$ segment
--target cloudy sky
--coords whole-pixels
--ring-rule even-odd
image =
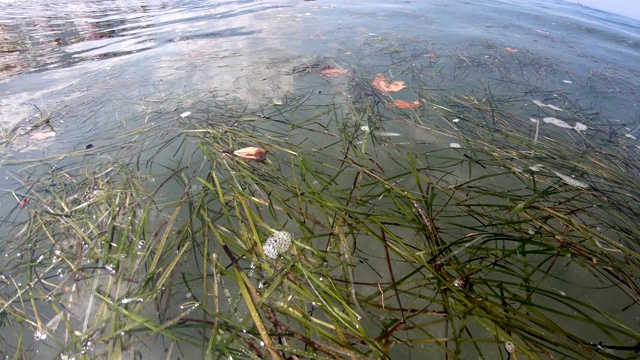
[[[621,14],[628,17],[640,20],[640,1],[636,0],[567,0],[570,2],[577,3],[581,3],[582,5],[603,10],[614,13]]]

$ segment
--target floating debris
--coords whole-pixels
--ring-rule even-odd
[[[576,122],[574,129],[579,133],[583,133],[587,131],[588,129],[589,128],[585,125],[579,122]]]
[[[397,136],[401,136],[403,135],[399,133],[389,132],[374,132],[375,135],[382,136],[394,137]]]
[[[528,168],[532,171],[537,172],[542,170],[543,165],[539,164],[536,164],[531,166]]]
[[[185,112],[181,114],[180,115],[181,118],[184,118],[190,116],[192,113],[190,111],[186,111],[188,112]]]
[[[545,117],[547,118],[543,118],[543,122],[546,123],[547,123],[563,128],[569,129],[573,129],[574,127],[570,125],[566,122],[562,120],[552,117]]]
[[[276,259],[280,255],[288,250],[292,242],[292,236],[290,233],[283,231],[278,231],[268,238],[266,242],[263,246],[263,249],[266,256],[272,259]]]
[[[453,142],[449,144],[450,148],[462,148],[462,146],[458,143]]]
[[[55,136],[56,132],[52,130],[45,130],[43,131],[33,132],[29,134],[29,139],[35,141],[39,141],[47,139]]]
[[[340,67],[335,68],[331,67],[326,67],[322,69],[317,73],[321,76],[332,78],[339,77],[343,75],[348,73],[348,69],[338,68]]]
[[[517,53],[518,51],[518,49],[509,47],[506,47],[505,50],[506,51],[510,53]]]
[[[585,183],[575,179],[572,177],[553,171],[552,171],[555,175],[562,179],[565,183],[571,186],[582,188],[589,188],[589,185]]]
[[[572,84],[572,81],[568,80],[562,80],[563,83],[568,84]]]
[[[380,73],[373,78],[371,82],[372,86],[376,89],[382,92],[396,92],[401,90],[406,87],[406,83],[403,81],[390,81],[384,74]]]
[[[547,108],[561,112],[565,110],[550,104],[545,104],[538,100],[533,100],[532,102],[538,106],[543,108]]]
[[[387,104],[391,107],[393,107],[403,109],[415,109],[413,110],[420,108],[421,105],[418,99],[412,102],[408,102],[403,100],[397,99],[391,103]]]
[[[234,151],[233,150],[233,154],[247,161],[253,161],[260,162],[265,161],[268,150],[258,147],[247,147]]]
[[[634,140],[638,139],[635,136],[630,133],[625,134],[624,136]]]
[[[366,126],[361,126],[360,128],[362,131],[369,132],[370,130],[369,126],[368,126],[364,125]]]
[[[534,118],[530,118],[531,121],[535,123],[538,123],[540,121],[538,119]]]

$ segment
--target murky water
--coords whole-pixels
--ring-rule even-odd
[[[24,160],[51,158],[70,151],[91,150],[90,156],[107,156],[127,146],[134,153],[141,150],[135,146],[146,131],[177,128],[176,119],[208,117],[207,104],[216,103],[258,114],[266,106],[285,104],[299,97],[310,97],[311,104],[338,103],[347,95],[347,82],[329,82],[305,70],[336,64],[369,79],[380,72],[403,77],[420,76],[433,83],[433,91],[460,95],[484,93],[488,88],[497,97],[530,96],[548,105],[555,101],[577,109],[587,109],[592,126],[606,124],[623,135],[628,146],[636,146],[640,133],[640,22],[557,1],[479,1],[454,3],[450,1],[207,1],[41,1],[26,2],[2,1],[0,7],[0,126],[3,144],[0,150],[0,188],[9,189],[13,186],[12,175]],[[384,130],[401,133],[412,141],[448,146],[452,139],[415,133],[400,123]],[[5,196],[0,211],[18,206],[7,202]],[[49,126],[34,133],[32,126],[45,123]],[[210,121],[224,121],[222,116]]]

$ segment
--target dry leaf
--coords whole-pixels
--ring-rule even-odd
[[[247,161],[252,161],[261,162],[265,160],[268,150],[258,147],[247,147],[234,151],[233,154]]]
[[[434,59],[438,58],[438,55],[434,53],[425,53],[427,54],[423,54],[423,56],[429,58]]]
[[[392,81],[388,80],[384,74],[379,74],[374,77],[371,83],[373,87],[380,91],[385,92],[396,92],[401,90],[406,87],[406,83],[403,81]]]
[[[394,100],[391,104],[390,102],[388,106],[403,109],[415,109],[413,110],[420,108],[421,105],[418,99],[412,102],[408,102],[403,100],[396,99],[398,100]]]
[[[29,134],[29,138],[30,140],[39,141],[44,140],[48,138],[53,137],[56,135],[55,131],[51,130],[47,130],[45,131],[33,132]]]
[[[514,53],[518,52],[518,50],[514,48],[508,47],[506,47],[505,50],[510,53]]]
[[[348,73],[348,69],[338,68],[326,67],[322,69],[317,73],[321,76],[328,77],[338,77],[347,73]]]

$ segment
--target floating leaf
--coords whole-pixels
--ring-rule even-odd
[[[564,128],[570,129],[574,127],[570,125],[564,121],[553,117],[545,117],[547,118],[543,118],[544,123],[549,123],[559,127]]]
[[[348,73],[348,69],[339,68],[325,67],[318,72],[319,75],[325,77],[338,77],[340,76]]]
[[[49,330],[53,332],[55,332],[58,327],[60,322],[62,318],[64,313],[61,311],[48,322],[45,327]]]
[[[589,188],[589,185],[585,183],[575,179],[569,176],[553,171],[553,173],[563,180],[565,183],[571,186],[582,188]]]
[[[401,90],[406,87],[406,83],[403,81],[395,81],[391,82],[384,74],[378,74],[372,79],[371,83],[373,87],[380,91],[385,92],[396,92]]]
[[[550,105],[545,104],[538,100],[533,100],[533,103],[540,107],[554,109],[552,110],[560,111],[564,111],[564,110],[553,105],[548,104]]]
[[[254,161],[261,162],[265,160],[268,150],[258,147],[247,147],[234,151],[233,150],[233,154],[247,161]]]
[[[579,133],[587,132],[585,131],[588,130],[588,127],[585,125],[579,122],[576,122],[574,129]]]
[[[518,52],[518,49],[513,48],[509,47],[506,47],[505,50],[506,51],[510,53],[514,53]]]
[[[418,99],[412,102],[408,102],[403,100],[397,99],[398,100],[394,100],[391,104],[390,102],[388,106],[403,109],[415,109],[413,110],[420,108],[421,105]]]
[[[29,134],[29,139],[36,141],[39,141],[44,140],[48,138],[53,137],[56,135],[55,131],[51,130],[46,130],[48,131],[43,131],[33,132]]]

